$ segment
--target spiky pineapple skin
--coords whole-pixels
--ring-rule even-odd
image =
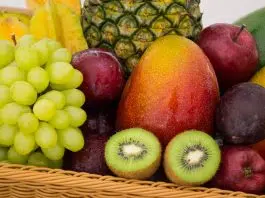
[[[124,69],[128,76],[136,66],[143,53],[150,44],[158,38],[170,34],[176,34],[187,37],[192,40],[196,40],[202,29],[202,14],[200,11],[200,0],[85,0],[82,12],[82,27],[89,47],[96,48],[105,48],[113,50],[116,55],[120,58],[124,66]]]

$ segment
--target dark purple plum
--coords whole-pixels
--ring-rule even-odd
[[[85,143],[84,147],[81,151],[73,153],[70,154],[71,159],[69,169],[74,171],[81,172],[85,172],[93,174],[107,175],[111,173],[110,172],[106,164],[104,156],[105,146],[105,144],[109,138],[109,136],[108,135],[104,135],[88,134],[85,139]]]
[[[81,128],[83,132],[84,135],[91,134],[111,135],[114,134],[115,130],[116,110],[116,105],[112,105],[109,107],[99,108],[95,109],[91,108],[85,108],[86,111],[88,115],[88,118],[84,124]]]
[[[88,50],[81,51],[73,55],[71,64],[83,74],[84,80],[80,88],[84,93],[86,97],[86,104],[93,107],[98,106],[107,105],[110,103],[119,99],[123,90],[125,83],[125,77],[123,69],[121,64],[116,56],[111,52],[104,49],[86,49]]]

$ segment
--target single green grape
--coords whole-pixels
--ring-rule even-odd
[[[68,82],[71,79],[74,72],[73,66],[68,63],[62,62],[56,62],[51,64],[46,67],[46,71],[48,72],[50,78],[50,82],[54,84],[64,84]]]
[[[41,149],[44,154],[48,159],[56,161],[62,159],[63,159],[65,151],[65,148],[62,146],[58,144],[55,144],[57,145],[51,148],[43,148]]]
[[[16,151],[18,153],[22,155],[26,155],[30,153],[34,150],[35,146],[35,140],[34,135],[31,135],[25,134],[22,132],[18,132],[15,137],[14,140],[14,148]]]
[[[1,162],[7,160],[7,155],[9,148],[7,147],[0,147],[0,160]]]
[[[77,152],[81,150],[84,146],[84,138],[80,129],[71,127],[69,127],[69,128],[61,130],[58,130],[58,135],[59,143],[67,149],[73,152]]]
[[[71,122],[70,126],[71,125],[73,127],[78,127],[82,126],[85,122],[87,118],[87,116],[86,112],[82,109],[77,107],[72,106],[68,106],[63,110],[65,110],[69,113]]]
[[[15,139],[16,134],[18,131],[18,129],[16,125],[12,125],[4,124],[0,126],[0,145],[5,146],[12,146],[14,142],[14,137]]]
[[[21,115],[18,120],[18,126],[21,132],[26,133],[24,134],[29,134],[33,133],[38,129],[39,125],[39,121],[37,117],[32,113],[25,113]]]
[[[39,97],[39,99],[47,99],[53,101],[55,104],[57,109],[61,109],[64,108],[65,104],[66,104],[66,100],[65,96],[62,92],[54,90],[52,90]]]
[[[0,83],[7,86],[11,86],[14,82],[19,81],[24,81],[25,79],[25,72],[18,68],[18,67],[13,66],[9,66],[4,68],[0,71]]]
[[[31,69],[30,69],[27,75],[27,81],[36,89],[38,93],[41,93],[46,90],[49,85],[49,76],[45,69],[44,69],[40,67],[35,67]]]
[[[30,105],[34,104],[37,99],[37,92],[31,84],[25,81],[18,81],[14,83],[13,83],[10,89],[11,98],[16,102],[19,104],[24,105]]]
[[[61,48],[53,52],[50,58],[49,63],[62,62],[70,63],[72,59],[72,55],[70,51],[68,49],[64,48]]]
[[[57,143],[57,133],[55,129],[49,124],[44,122],[40,122],[39,128],[38,129],[35,134],[35,140],[38,145],[42,148],[50,148],[54,147]]]
[[[38,52],[40,64],[42,66],[46,64],[48,62],[49,56],[48,40],[47,39],[43,39],[39,41],[32,46],[32,48]]]
[[[34,48],[30,47],[21,47],[23,46],[16,48],[15,55],[15,59],[18,65],[18,67],[24,71],[28,71],[32,68],[41,66],[39,58],[39,54],[38,53]]]
[[[12,97],[11,99],[10,91],[9,87],[8,87],[5,85],[0,85],[0,108],[7,104],[8,103],[12,102]]]
[[[36,38],[32,35],[31,35],[28,34],[23,36],[17,41],[17,45],[15,46],[20,47],[30,47],[35,43],[37,42]]]
[[[63,85],[66,89],[75,89],[80,87],[80,86],[83,82],[83,75],[79,70],[75,69],[74,68],[74,72],[71,78],[67,83]]]
[[[52,84],[50,85],[53,89],[61,91],[69,89],[74,89],[79,88],[83,81],[83,75],[79,70],[75,69],[74,70],[72,77],[64,84]]]
[[[49,122],[49,124],[50,124],[56,129],[64,129],[69,127],[70,126],[71,118],[70,120],[70,115],[64,110],[57,110],[54,116]]]
[[[16,152],[17,151],[13,148],[15,147],[10,147],[10,149],[9,149],[7,154],[7,158],[10,163],[19,164],[23,164],[25,165],[27,163],[28,159],[29,156],[27,155],[22,155]]]
[[[29,112],[31,111],[29,107],[27,106],[21,105],[14,102],[11,102],[2,107],[1,112],[1,116],[3,123],[13,125],[17,124],[17,122],[20,116],[24,113]]]
[[[43,153],[39,152],[35,152],[31,154],[30,155],[28,159],[28,165],[36,166],[41,167],[48,167],[49,165],[49,160]]]
[[[61,92],[65,95],[66,101],[66,106],[70,106],[81,107],[84,105],[85,101],[85,96],[83,92],[81,90],[77,89],[69,89]]]
[[[61,169],[63,166],[63,159],[59,159],[61,160],[55,160],[57,161],[51,160],[49,162],[49,168],[56,169]]]
[[[33,111],[36,117],[40,120],[44,121],[48,121],[52,119],[56,112],[56,105],[53,101],[46,99],[39,99],[41,100],[37,100],[33,107]]]
[[[0,40],[0,68],[2,68],[6,66],[11,63],[14,59],[15,49],[11,42],[4,40]]]

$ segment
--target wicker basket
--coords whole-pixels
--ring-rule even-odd
[[[246,194],[239,192],[234,192],[217,189],[211,189],[199,187],[189,187],[177,186],[171,183],[130,180],[109,176],[103,176],[84,173],[80,173],[55,169],[43,168],[39,168],[31,166],[12,165],[3,163],[0,163],[0,197],[3,198],[112,198],[110,197],[117,198],[222,198],[226,197],[257,198],[265,198],[265,195],[261,196]]]

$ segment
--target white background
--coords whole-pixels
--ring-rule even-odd
[[[201,7],[202,11],[204,14],[203,18],[203,22],[204,26],[207,26],[214,23],[221,22],[231,23],[233,22],[240,17],[250,12],[262,7],[265,7],[265,0],[201,0]],[[0,0],[0,6],[6,6],[23,7],[25,6],[24,1],[25,0]]]

